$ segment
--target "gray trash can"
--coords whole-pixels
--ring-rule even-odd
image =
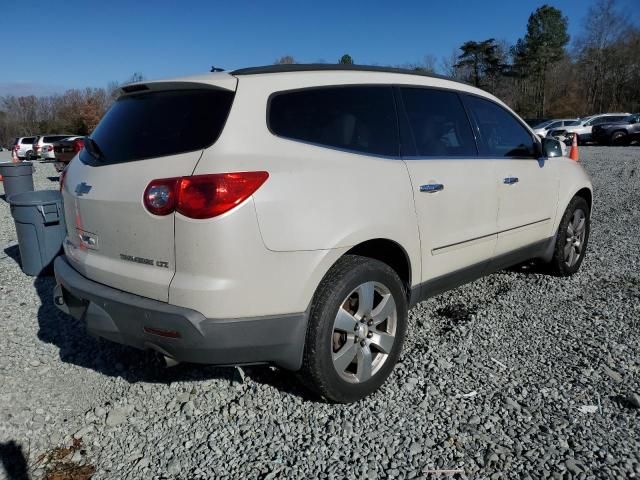
[[[10,196],[34,190],[33,177],[33,166],[31,162],[7,162],[3,163],[0,163],[0,175],[2,175],[5,194],[5,200],[8,201]]]
[[[33,191],[12,195],[9,200],[12,215],[14,220],[20,252],[22,271],[28,275],[36,276],[44,272],[50,266],[57,255],[61,252],[62,244],[66,234],[62,196],[57,190],[45,190],[43,191]]]

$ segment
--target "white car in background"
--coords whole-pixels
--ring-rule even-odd
[[[561,134],[565,136],[572,136],[566,134],[572,134],[577,133],[578,137],[578,144],[591,141],[592,127],[601,124],[614,122],[622,120],[630,115],[629,113],[607,113],[581,118],[578,125],[562,127],[552,129],[548,129],[548,136],[557,136]]]
[[[14,141],[13,148],[16,152],[17,157],[22,160],[23,159],[29,159],[33,154],[33,144],[36,137],[17,137]]]
[[[53,144],[68,137],[73,136],[70,134],[58,134],[54,135],[41,135],[36,137],[33,146],[33,157],[45,160],[55,160],[55,156]]]
[[[294,371],[324,398],[339,402],[354,402],[377,390],[390,374],[400,355],[408,320],[408,308],[427,298],[500,269],[534,258],[546,262],[553,273],[566,277],[579,270],[588,242],[592,196],[591,181],[581,164],[562,156],[558,140],[538,137],[513,111],[492,95],[468,85],[411,71],[350,65],[278,65],[127,85],[60,178],[68,231],[63,256],[56,257],[54,302],[60,309],[78,319],[95,335],[142,349],[152,349],[173,360],[211,364],[271,363]]]
[[[537,125],[533,129],[534,133],[541,137],[545,137],[550,130],[556,129],[569,126],[576,126],[580,125],[580,119],[551,119],[553,120],[548,120]]]

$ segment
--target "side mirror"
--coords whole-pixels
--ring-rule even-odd
[[[546,137],[542,139],[542,144],[543,156],[547,158],[560,157],[563,155],[562,147],[559,141],[554,138]]]

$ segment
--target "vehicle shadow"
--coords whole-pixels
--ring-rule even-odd
[[[47,179],[52,182],[58,182],[59,180],[59,176],[48,176]]]
[[[168,384],[179,381],[198,381],[214,379],[227,380],[230,385],[243,382],[244,376],[258,383],[268,385],[285,393],[301,397],[312,401],[318,399],[300,385],[293,373],[263,365],[247,366],[242,368],[243,376],[236,368],[183,363],[169,368],[156,352],[147,352],[94,337],[88,334],[83,323],[58,310],[53,303],[52,294],[56,280],[51,276],[42,275],[35,278],[34,286],[41,301],[41,305],[38,312],[38,337],[41,341],[58,346],[60,359],[64,362],[94,370],[104,375],[122,378],[130,383],[144,382]]]
[[[0,443],[0,462],[3,466],[6,477],[9,480],[29,480],[28,467],[28,463],[21,446],[15,440],[11,440],[5,443]]]
[[[10,258],[15,261],[19,266],[20,264],[20,257],[19,246],[16,244],[8,247],[4,249],[5,257],[1,258]]]

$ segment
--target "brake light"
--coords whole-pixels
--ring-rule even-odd
[[[77,139],[73,141],[73,151],[76,153],[80,152],[83,148],[84,147],[84,143],[83,139]]]
[[[52,145],[48,145],[47,147],[47,151],[49,152],[53,151],[53,147]]]
[[[166,215],[176,211],[190,218],[198,219],[213,218],[231,210],[252,195],[268,178],[268,172],[260,171],[256,172],[242,172],[202,175],[154,180],[147,186],[144,193],[143,202],[148,211],[156,215]]]

